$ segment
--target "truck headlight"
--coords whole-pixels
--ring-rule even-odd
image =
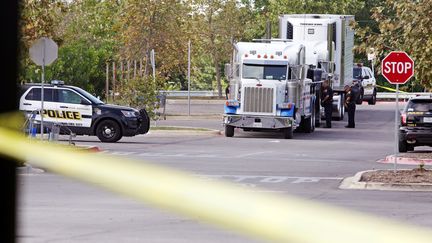
[[[126,117],[135,117],[137,116],[135,111],[131,111],[121,110],[122,114]]]
[[[225,105],[228,107],[239,107],[239,102],[236,100],[227,100]]]

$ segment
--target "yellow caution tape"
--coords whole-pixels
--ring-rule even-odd
[[[376,86],[390,91],[395,92],[396,92],[396,89],[391,88],[383,86],[377,85]],[[407,92],[399,90],[399,93],[407,93]]]
[[[168,209],[196,219],[205,221],[250,236],[274,242],[317,243],[408,243],[430,243],[432,238],[432,232],[425,229],[374,217],[288,196],[279,196],[267,193],[254,192],[228,183],[204,180],[194,175],[130,159],[110,157],[106,155],[81,152],[62,146],[28,139],[18,133],[0,127],[0,153],[18,160],[30,161],[34,165],[56,173],[101,186],[116,192],[123,194],[164,209]]]

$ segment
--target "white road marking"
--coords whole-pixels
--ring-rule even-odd
[[[251,156],[258,155],[266,153],[269,153],[267,152],[256,152],[254,153],[241,154],[234,157],[237,158],[242,158]]]
[[[250,175],[196,175],[204,179],[222,179],[233,182],[238,183],[251,185],[260,184],[270,184],[283,183],[285,182],[290,184],[311,183],[317,183],[323,180],[340,180],[344,179],[341,177],[311,177],[289,176],[272,176]]]
[[[171,152],[173,153],[165,152],[131,152],[113,151],[105,150],[100,152],[101,153],[119,156],[127,156],[150,157],[158,157],[197,158],[207,158],[230,159],[242,159],[246,158],[249,159],[253,159],[266,160],[265,156],[259,156],[267,153],[273,153],[270,151],[241,154],[221,154],[199,153],[181,153]],[[351,161],[335,159],[329,159],[307,158],[310,157],[306,154],[291,154],[287,157],[288,154],[284,154],[280,153],[277,157],[273,157],[272,160],[282,161],[301,162],[308,162],[331,163],[346,163]]]
[[[280,143],[280,140],[272,140],[270,141],[267,142],[274,143]]]

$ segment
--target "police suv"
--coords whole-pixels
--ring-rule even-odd
[[[368,101],[369,106],[370,105],[375,105],[376,103],[376,80],[372,71],[369,67],[365,67],[362,63],[359,63],[354,65],[353,70],[353,79],[358,85],[360,89],[359,99],[355,103],[360,104],[364,101]]]
[[[124,136],[133,136],[147,133],[150,127],[150,120],[145,109],[138,110],[133,108],[123,106],[109,105],[104,103],[97,98],[80,88],[73,86],[64,85],[64,82],[55,80],[49,85],[44,85],[44,108],[42,113],[44,122],[48,124],[56,124],[65,129],[61,129],[62,134],[72,133],[78,135],[95,135],[103,142],[115,142],[119,140]],[[28,83],[21,86],[20,110],[25,112],[29,116],[34,115],[34,121],[40,123],[41,119],[40,115],[41,105],[41,84]]]

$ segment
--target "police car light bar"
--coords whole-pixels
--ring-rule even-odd
[[[58,80],[52,80],[51,83],[53,85],[64,85],[64,81]]]

